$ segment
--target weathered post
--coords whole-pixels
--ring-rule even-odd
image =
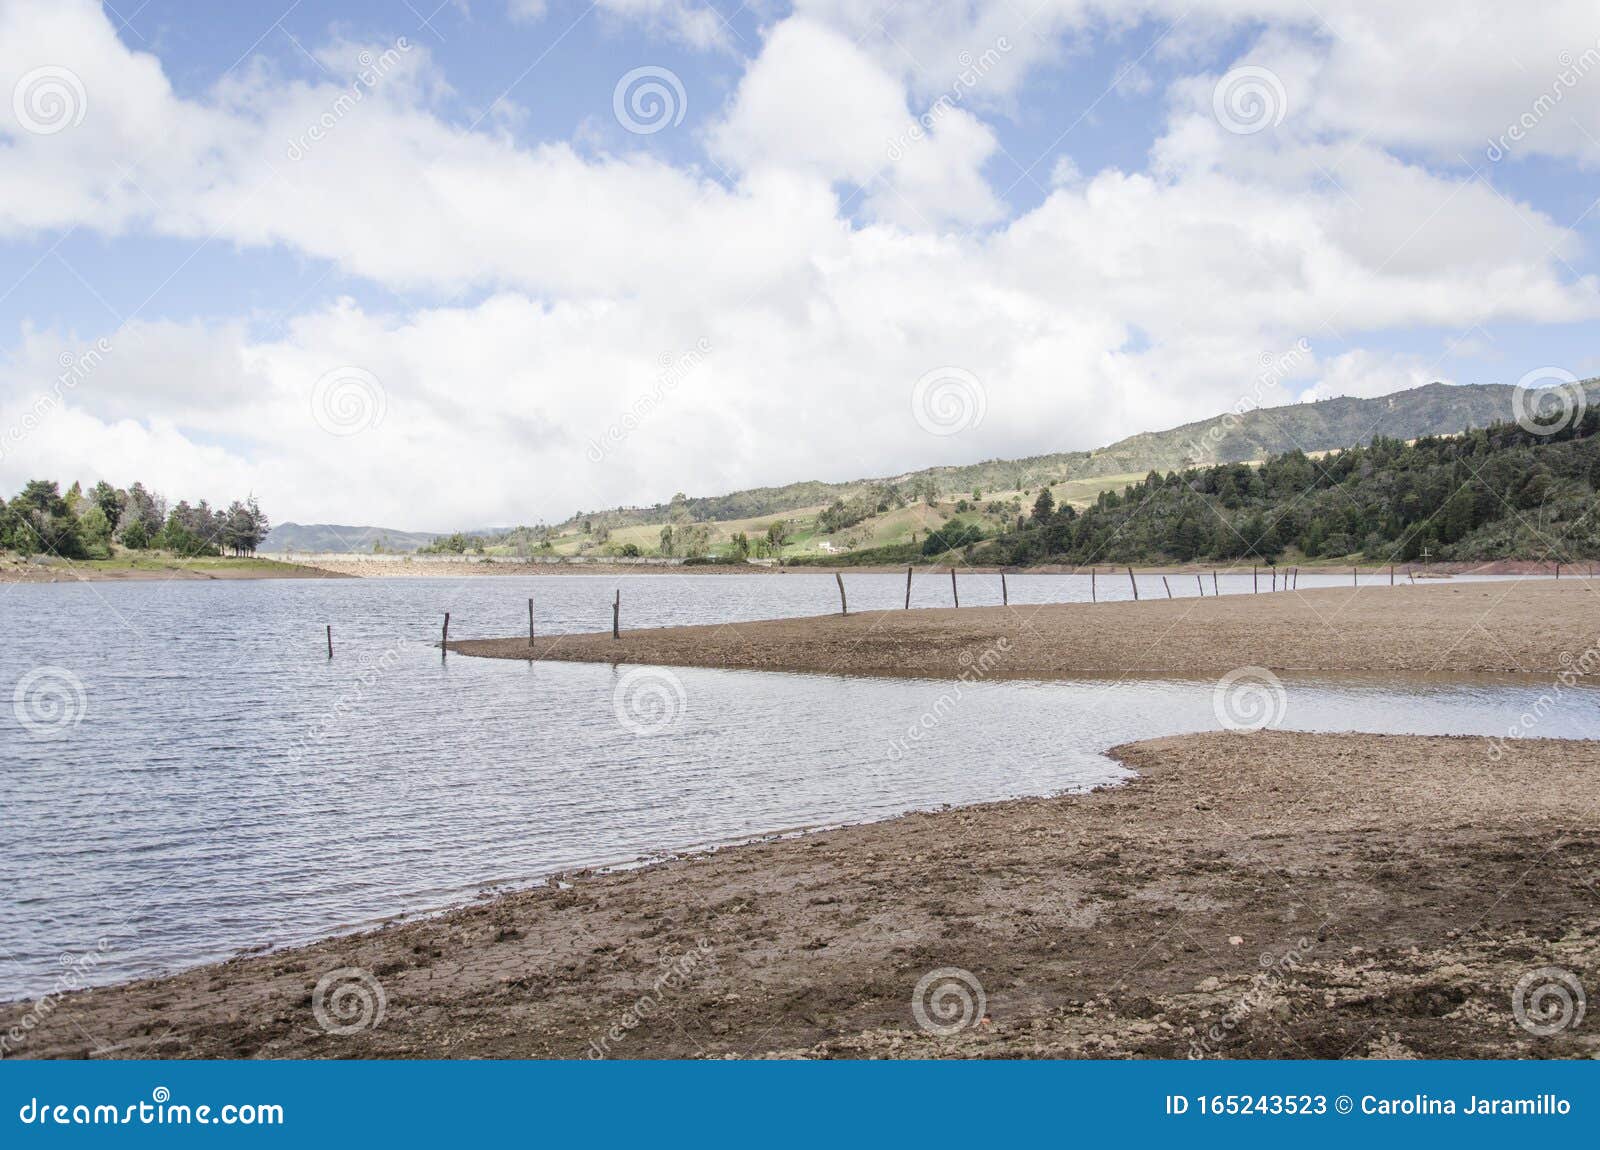
[[[905,603],[905,609],[909,610],[911,594],[913,567],[908,565],[906,580]]]
[[[1212,575],[1213,579],[1213,585],[1214,595],[1220,595],[1217,572],[1213,571]]]
[[[334,656],[333,649],[333,645],[331,629],[331,624],[328,624],[326,630],[328,658],[331,660]]]
[[[1003,606],[1009,606],[1008,592],[1005,573],[1002,571],[1000,575],[1002,590],[1002,598]]]
[[[1561,573],[1561,564],[1558,560],[1555,565],[1555,578],[1559,580]]]
[[[1352,569],[1352,583],[1353,587],[1358,587],[1358,569],[1353,566]]]
[[[1277,589],[1276,569],[1274,566],[1271,570],[1271,591],[1275,593]]]
[[[952,565],[950,572],[953,598],[955,607],[959,608],[959,596],[958,592],[956,570]]]
[[[1161,577],[1166,594],[1169,599],[1173,598],[1170,585],[1166,576],[1162,575]]]
[[[1253,593],[1259,593],[1259,583],[1257,566],[1253,564],[1252,569]]]
[[[450,613],[445,611],[444,615],[441,648],[441,655],[443,659],[447,649]]]
[[[1090,572],[1091,576],[1091,602],[1096,604],[1097,600],[1096,573],[1096,569],[1092,567]]]
[[[528,641],[530,647],[534,646],[535,636],[534,611],[534,601],[532,597],[528,598],[528,622],[529,626]]]
[[[841,573],[835,572],[839,592],[841,600],[841,615],[848,615],[846,595]]]
[[[1391,563],[1389,567],[1389,584],[1391,587],[1395,585],[1395,566]]]
[[[1196,576],[1197,586],[1199,597],[1203,597],[1203,582],[1201,577],[1197,572]]]
[[[1139,595],[1135,578],[1131,566],[1126,569],[1129,576],[1133,594],[1134,601],[1139,601]]]
[[[613,637],[615,641],[620,638],[620,588],[618,588],[615,593],[613,608]]]

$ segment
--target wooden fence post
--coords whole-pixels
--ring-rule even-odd
[[[529,631],[528,642],[530,647],[534,646],[535,638],[534,607],[534,601],[532,597],[528,598],[528,613]]]
[[[1353,566],[1352,569],[1352,583],[1353,587],[1358,587],[1358,569]]]
[[[1132,588],[1134,601],[1139,601],[1139,595],[1135,578],[1131,566],[1127,570]]]
[[[1220,595],[1217,573],[1216,574],[1215,569],[1212,573],[1213,579],[1213,585],[1214,595]]]
[[[613,640],[620,639],[620,588],[618,588],[615,593],[613,608]]]
[[[1271,591],[1276,593],[1277,587],[1276,567],[1275,566],[1271,568]]]
[[[841,600],[841,615],[848,615],[847,601],[846,595],[841,573],[835,572],[839,592]]]
[[[1003,606],[1009,606],[1008,592],[1005,572],[1001,571],[1000,575],[1002,588],[1002,598]]]
[[[331,660],[334,656],[333,649],[333,643],[332,639],[331,624],[328,624],[326,629],[328,658]]]
[[[1252,565],[1253,593],[1259,593],[1259,583],[1257,565]]]
[[[1199,597],[1203,597],[1203,582],[1201,577],[1197,572],[1196,576],[1197,586]]]
[[[1091,603],[1097,603],[1096,570],[1091,566]]]
[[[950,572],[953,598],[955,607],[959,608],[959,596],[958,592],[956,570],[952,565]]]
[[[913,567],[908,565],[906,580],[905,603],[905,609],[909,610],[911,594]]]
[[[447,648],[450,613],[445,611],[444,615],[442,636],[441,649],[441,654],[443,658]]]
[[[1162,575],[1161,577],[1166,594],[1169,599],[1173,598],[1170,586],[1166,576]]]

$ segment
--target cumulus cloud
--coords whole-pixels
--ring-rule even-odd
[[[717,168],[551,142],[531,146],[491,123],[472,125],[451,114],[447,78],[422,44],[318,45],[331,73],[308,79],[251,59],[198,97],[176,94],[156,56],[127,46],[94,4],[0,2],[0,92],[46,64],[79,78],[87,106],[71,130],[37,133],[0,105],[0,237],[36,238],[75,228],[110,238],[151,235],[289,251],[386,290],[384,307],[348,299],[304,309],[273,326],[143,314],[103,333],[24,327],[0,362],[0,489],[39,474],[149,481],[181,493],[255,491],[277,517],[432,527],[559,518],[582,509],[811,477],[851,478],[946,462],[1085,447],[1233,407],[1263,361],[1305,341],[1331,350],[1304,368],[1313,395],[1381,393],[1439,376],[1423,356],[1362,348],[1370,334],[1514,321],[1579,322],[1600,314],[1600,291],[1565,226],[1438,155],[1468,147],[1529,93],[1530,74],[1436,62],[1451,95],[1420,109],[1392,54],[1425,46],[1433,23],[1413,6],[1344,5],[1334,40],[1300,8],[1262,0],[1123,8],[1051,1],[1023,28],[1010,4],[902,5],[871,20],[860,5],[807,0],[770,23],[699,142]],[[1087,37],[1108,40],[1165,94],[1147,166],[1081,173],[1066,153],[1045,157],[1043,199],[1019,213],[996,190],[997,128],[1032,73],[1080,52]],[[916,380],[942,368],[970,372],[985,390],[985,419],[959,436],[929,436],[911,409]],[[1259,133],[1229,130],[1214,108],[1218,80],[1242,65],[1269,69],[1288,101],[1280,124]],[[618,1],[612,14],[715,47],[701,5]],[[1558,10],[1508,41],[1536,59],[1585,34],[1582,8]],[[102,337],[112,350],[39,418],[64,353]],[[1452,51],[1487,60],[1505,19],[1486,4],[1474,35],[1450,31]],[[1530,153],[1592,161],[1581,137],[1557,129],[1525,136]],[[1351,90],[1363,69],[1378,70],[1396,108]],[[1600,71],[1562,100],[1563,112],[1600,97]]]

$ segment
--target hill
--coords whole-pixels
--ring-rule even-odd
[[[319,524],[303,525],[291,522],[273,526],[259,550],[275,553],[300,552],[345,553],[372,553],[376,548],[386,552],[403,553],[414,552],[428,545],[438,536],[434,533],[412,532],[378,527]]]

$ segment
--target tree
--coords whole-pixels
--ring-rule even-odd
[[[101,479],[92,490],[90,496],[95,506],[99,508],[113,533],[116,529],[126,506],[127,495]]]
[[[674,532],[671,524],[667,524],[662,527],[659,537],[659,547],[661,555],[672,558],[675,552]]]
[[[1055,502],[1050,489],[1047,487],[1042,489],[1034,503],[1032,514],[1036,523],[1045,524],[1053,515],[1055,508]]]

